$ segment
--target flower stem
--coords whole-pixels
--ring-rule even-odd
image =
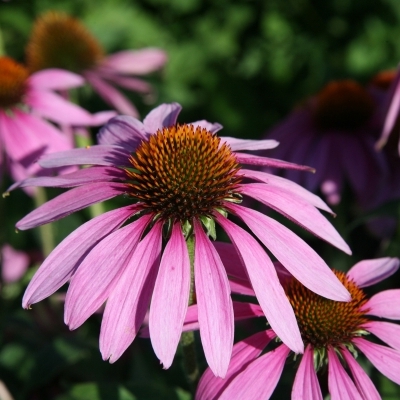
[[[194,331],[190,331],[188,332],[183,332],[180,341],[181,346],[183,354],[183,362],[187,380],[192,389],[194,390],[199,376],[199,369],[197,363],[195,340]],[[195,304],[194,270],[194,236],[193,234],[189,236],[186,242],[189,254],[191,274],[190,289],[189,299],[188,306]]]

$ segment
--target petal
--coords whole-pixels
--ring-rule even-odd
[[[305,350],[296,374],[292,390],[292,400],[303,400],[307,399],[318,400],[323,400],[323,398],[318,380],[317,375],[314,368],[313,357],[313,349],[309,344]]]
[[[228,235],[240,254],[243,262],[246,266],[249,277],[258,300],[266,316],[271,327],[282,341],[296,353],[302,353],[304,350],[303,344],[295,316],[293,310],[283,289],[280,283],[274,266],[266,253],[255,239],[244,230],[225,218],[221,214],[216,213],[215,218]]]
[[[294,182],[288,179],[268,173],[260,171],[241,169],[240,172],[247,178],[258,180],[266,183],[272,186],[284,189],[285,190],[293,192],[296,195],[300,197],[305,201],[311,204],[320,209],[328,212],[332,214],[334,213],[321,198]]]
[[[137,119],[130,116],[119,116],[110,120],[99,132],[97,136],[98,143],[101,145],[116,145],[124,148],[129,152],[134,152],[140,143],[147,138],[146,135],[143,124]]]
[[[253,290],[249,281],[235,280],[231,278],[229,281],[231,292],[234,293],[250,296],[255,297],[255,295],[254,290]]]
[[[1,272],[2,278],[4,283],[11,283],[19,280],[25,273],[28,268],[30,262],[29,257],[25,252],[20,251],[16,250],[9,245],[5,243],[1,249],[0,247],[1,263]]]
[[[328,383],[329,391],[332,400],[363,400],[355,385],[342,366],[336,354],[334,349],[330,348],[328,350]]]
[[[201,120],[190,123],[195,127],[199,127],[203,128],[212,133],[215,133],[223,129],[223,126],[221,124],[217,123],[211,123],[205,120]]]
[[[22,304],[24,308],[29,308],[31,304],[36,303],[52,294],[68,281],[72,276],[79,265],[92,248],[104,238],[120,226],[132,215],[138,210],[138,206],[129,206],[105,213],[89,221],[82,225],[63,240],[50,254],[42,264],[30,282],[25,292]]]
[[[371,321],[366,324],[366,330],[372,333],[376,336],[381,340],[393,348],[400,351],[400,325],[382,321]]]
[[[351,251],[339,234],[324,216],[312,205],[304,201],[301,197],[297,196],[292,192],[276,187],[272,187],[268,185],[259,183],[244,184],[240,186],[243,193],[259,201],[284,215],[286,217],[295,222],[312,233],[338,248],[348,254],[351,254]]]
[[[201,339],[206,359],[208,364],[216,376],[223,377],[226,375],[231,355],[233,343],[234,319],[232,301],[230,295],[230,289],[226,273],[220,257],[208,238],[199,222],[194,220],[195,247],[194,262],[194,269],[196,296]]]
[[[147,74],[161,68],[167,60],[167,56],[165,51],[155,48],[148,48],[134,51],[131,50],[121,51],[107,57],[102,61],[101,66],[118,72],[124,74],[133,74],[138,75]]]
[[[21,230],[25,230],[55,221],[95,203],[109,199],[122,194],[126,191],[126,185],[117,183],[107,183],[101,182],[99,183],[93,183],[72,189],[43,204],[27,215],[16,224],[16,227]]]
[[[367,314],[376,316],[381,318],[385,318],[395,320],[400,320],[400,289],[391,289],[389,290],[383,291],[376,294],[369,299],[367,303],[363,306],[363,310],[368,310]]]
[[[143,216],[136,221],[108,235],[95,246],[84,259],[71,280],[65,301],[65,311],[64,320],[71,330],[78,327],[102,305],[118,282],[124,271],[127,267],[144,230],[151,218],[150,216]]]
[[[56,90],[66,90],[84,85],[85,82],[83,77],[74,73],[65,70],[53,68],[39,71],[32,74],[28,79],[29,85],[39,89]]]
[[[112,291],[106,305],[101,326],[100,339],[100,349],[103,359],[112,363],[116,361],[130,345],[136,336],[138,332],[146,314],[155,282],[159,265],[161,252],[162,230],[162,223],[157,223],[139,244],[136,249],[123,274],[115,287]]]
[[[347,273],[347,278],[354,280],[358,287],[367,287],[375,284],[387,278],[392,275],[398,270],[399,266],[399,259],[397,258],[387,257],[383,258],[368,260],[364,260],[359,262],[352,267]]]
[[[236,248],[231,243],[227,243],[215,241],[214,245],[223,263],[229,277],[230,276],[245,281],[249,279],[247,273],[246,268],[238,254]]]
[[[270,167],[279,168],[298,170],[306,171],[311,172],[315,172],[314,168],[307,166],[300,165],[284,161],[271,158],[242,153],[237,153],[236,151],[235,155],[238,162],[242,164],[254,165]]]
[[[369,377],[346,348],[342,347],[340,351],[344,358],[351,372],[356,386],[359,392],[365,400],[381,400],[381,397],[373,383]]]
[[[98,71],[103,78],[124,88],[133,91],[145,94],[149,94],[153,92],[152,86],[148,83],[141,79],[124,76],[114,73],[107,73],[104,71]]]
[[[245,369],[249,364],[251,362],[259,356],[263,350],[275,336],[274,332],[271,330],[270,330],[257,333],[235,344],[233,348],[231,361],[227,375],[224,379],[219,378],[214,375],[210,368],[205,371],[200,380],[197,389],[195,399],[198,400],[217,400],[223,391],[240,371]]]
[[[353,342],[365,355],[374,366],[385,376],[399,385],[400,383],[400,352],[396,350],[381,345],[375,344],[366,340],[362,338],[354,338]]]
[[[75,165],[92,165],[115,166],[123,166],[128,167],[132,164],[129,163],[130,152],[119,146],[103,145],[95,145],[84,148],[79,148],[67,151],[49,154],[42,156],[39,161],[39,165],[44,168],[54,168]]]
[[[294,233],[287,228],[271,218],[256,211],[234,204],[227,204],[226,207],[234,211],[248,226],[251,230],[260,240],[274,255],[291,274],[310,290],[324,297],[338,301],[350,301],[352,297],[329,267],[316,252]]]
[[[232,137],[228,137],[224,136],[225,137],[221,137],[221,142],[228,144],[233,152],[244,150],[266,150],[276,148],[280,143],[275,140],[268,139],[266,140],[262,140],[240,139]]]
[[[149,319],[149,327],[151,340],[154,351],[163,364],[164,368],[170,368],[181,336],[183,324],[188,306],[190,287],[190,263],[189,256],[185,240],[183,236],[180,223],[175,223],[172,232],[171,236],[164,250],[152,297]]]
[[[251,363],[245,370],[238,374],[224,391],[219,398],[221,400],[244,399],[249,400],[269,399],[275,389],[283,370],[286,359],[290,351],[285,345],[281,345],[276,349],[268,352]]]
[[[168,104],[163,104],[159,106],[154,109],[144,118],[143,123],[147,134],[153,134],[165,127],[169,127],[175,125],[178,116],[182,108],[178,103],[172,103]]]

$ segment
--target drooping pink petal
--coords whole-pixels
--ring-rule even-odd
[[[78,170],[78,171],[57,176],[34,177],[23,180],[12,185],[7,191],[11,191],[17,188],[21,188],[30,186],[53,187],[67,188],[87,184],[98,182],[119,181],[126,179],[126,175],[125,171],[118,168],[110,167],[92,167]]]
[[[124,116],[119,116],[112,119],[101,129],[97,136],[97,140],[100,145],[113,145],[120,146],[130,152],[134,152],[140,143],[147,138],[142,122],[135,118],[126,115]]]
[[[290,273],[304,285],[312,291],[324,297],[338,301],[350,301],[352,297],[329,267],[315,251],[293,232],[275,220],[257,211],[248,208],[233,204],[225,205],[241,218],[248,226],[251,230],[260,240],[274,255]]]
[[[234,323],[234,319],[232,301],[230,295],[230,289],[226,273],[221,260],[217,252],[205,233],[199,221],[195,220],[194,225],[195,243],[194,268],[196,295],[201,339],[206,359],[210,367],[216,376],[223,377],[226,375],[231,355],[233,343]]]
[[[249,364],[251,362],[258,357],[271,340],[276,336],[272,330],[267,330],[255,334],[235,344],[233,348],[231,362],[227,374],[224,379],[216,377],[213,373],[210,368],[205,371],[200,380],[197,389],[195,399],[198,400],[217,400],[224,388],[226,388],[238,372],[245,369]]]
[[[292,400],[303,400],[307,399],[318,400],[322,400],[323,398],[318,380],[317,375],[314,368],[313,355],[313,349],[309,344],[305,350],[296,374],[292,390]]]
[[[233,293],[245,295],[255,297],[255,295],[254,291],[251,286],[250,281],[235,280],[234,278],[230,278],[229,281],[231,292]]]
[[[2,279],[4,283],[11,283],[19,280],[25,273],[29,265],[29,256],[25,252],[16,250],[8,244],[4,244],[0,249],[1,263],[1,273]]]
[[[161,254],[162,228],[162,223],[157,223],[139,244],[132,256],[123,274],[109,296],[104,312],[101,328],[100,337],[100,349],[103,359],[113,363],[119,358],[132,342],[136,336],[145,317],[149,305],[155,282]]]
[[[32,74],[28,79],[28,84],[33,87],[43,90],[66,90],[84,85],[85,82],[83,77],[74,73],[65,70],[54,68],[48,69],[39,71]]]
[[[309,191],[298,184],[288,179],[283,178],[279,176],[264,172],[260,171],[241,169],[240,173],[249,178],[264,182],[273,186],[281,188],[285,190],[293,192],[307,202],[322,210],[326,211],[332,214],[334,213],[323,200],[318,196]]]
[[[400,325],[388,322],[382,321],[369,321],[366,325],[366,330],[372,333],[384,342],[395,349],[400,351]]]
[[[275,148],[280,144],[276,140],[268,139],[261,140],[241,139],[232,137],[228,137],[224,136],[225,137],[221,137],[221,142],[224,142],[229,145],[232,151],[235,152],[245,150],[267,150]]]
[[[255,239],[245,231],[218,213],[215,213],[215,218],[228,235],[235,246],[243,261],[247,269],[249,277],[258,300],[272,328],[280,339],[291,349],[296,353],[302,353],[304,350],[304,346],[293,310],[279,281],[274,265],[266,253]]]
[[[144,118],[143,123],[147,134],[153,134],[165,127],[169,127],[175,125],[178,116],[182,108],[178,103],[172,103],[168,104],[163,104],[159,106],[154,109]]]
[[[259,201],[284,215],[286,217],[295,222],[312,233],[338,248],[347,254],[351,254],[351,250],[340,235],[322,214],[312,205],[304,201],[301,197],[297,196],[292,192],[276,187],[272,187],[268,185],[259,183],[242,184],[240,187],[243,193]]]
[[[31,280],[25,292],[22,303],[24,308],[29,308],[31,304],[34,304],[51,295],[68,281],[72,276],[79,265],[92,248],[104,238],[120,226],[132,215],[139,210],[139,206],[135,205],[111,211],[101,215],[87,222],[74,231],[61,242],[50,254],[45,260]]]
[[[368,260],[364,260],[357,263],[347,272],[347,277],[355,282],[359,288],[370,286],[382,281],[392,275],[398,270],[399,266],[400,260],[396,258],[386,257],[384,258],[374,259]]]
[[[103,111],[92,114],[93,124],[95,126],[102,125],[106,123],[111,119],[117,116],[117,112],[115,111],[109,110],[111,111]],[[75,134],[81,134],[82,136],[82,132],[83,128],[79,127],[75,129],[77,130],[76,131],[80,130],[80,132]],[[87,136],[87,130],[86,133],[84,136]]]
[[[17,222],[16,227],[21,230],[25,230],[58,220],[74,212],[82,209],[88,206],[104,200],[110,199],[125,192],[127,185],[119,183],[101,182],[99,183],[93,183],[71,189],[68,191],[45,203],[28,214],[23,218]]]
[[[135,50],[127,50],[118,52],[106,57],[101,63],[101,67],[116,71],[123,74],[128,74],[141,75],[150,73],[159,69],[164,65],[167,60],[167,56],[165,51],[155,48],[145,48],[147,49]]]
[[[400,352],[396,350],[380,345],[370,342],[362,338],[356,338],[352,341],[365,355],[374,366],[385,376],[399,385],[400,383]]]
[[[206,120],[200,120],[191,123],[189,123],[195,127],[200,127],[205,129],[212,133],[215,133],[224,128],[223,127],[221,124],[217,123],[211,123]],[[222,139],[221,137],[221,141],[222,143]]]
[[[400,289],[390,289],[378,293],[371,297],[363,307],[364,310],[369,310],[367,314],[372,315],[382,318],[385,318],[395,320],[400,320]]]
[[[344,358],[351,372],[356,386],[363,399],[364,400],[381,400],[381,397],[373,383],[369,377],[366,373],[346,348],[342,347],[340,351]]]
[[[228,275],[241,280],[248,280],[248,276],[245,265],[237,252],[236,248],[230,243],[221,242],[215,241],[214,245],[223,263]]]
[[[271,158],[236,152],[235,154],[238,162],[242,164],[254,165],[270,167],[279,168],[298,170],[311,172],[315,172],[314,168],[307,166],[300,165],[280,160]]]
[[[188,305],[191,273],[189,256],[185,240],[183,236],[180,223],[175,223],[169,240],[163,253],[152,297],[149,319],[149,327],[152,346],[157,356],[163,364],[164,368],[170,368],[182,333],[182,328]]]
[[[332,400],[363,400],[355,385],[342,366],[333,348],[328,348],[328,383],[329,391]]]
[[[84,259],[75,273],[72,277],[65,301],[65,309],[64,320],[71,330],[77,328],[99,308],[105,301],[113,289],[118,283],[124,271],[130,263],[133,254],[144,230],[151,218],[147,215],[140,218],[136,221],[108,235],[95,246]]]
[[[118,111],[123,114],[129,115],[133,117],[138,117],[139,114],[135,106],[131,103],[127,97],[123,95],[120,91],[113,86],[108,83],[103,79],[96,74],[91,72],[85,71],[84,75],[86,79],[97,93],[103,98],[105,102],[109,104],[113,107]]]
[[[93,165],[129,167],[131,165],[128,160],[130,155],[128,151],[119,146],[105,145],[96,145],[84,148],[79,148],[61,152],[43,155],[39,161],[39,165],[44,168],[54,168],[75,165]]]
[[[248,365],[246,369],[236,376],[220,396],[219,400],[244,399],[249,400],[269,399],[275,389],[283,370],[284,365],[290,349],[283,344],[276,349],[268,352]]]
[[[145,81],[141,79],[125,76],[121,76],[120,74],[102,70],[98,72],[104,80],[105,79],[126,89],[144,94],[152,93],[153,90],[151,85]]]

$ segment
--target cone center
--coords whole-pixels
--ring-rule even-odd
[[[21,102],[26,90],[26,81],[28,77],[28,71],[21,65],[10,58],[6,57],[0,57],[0,108],[6,108],[11,107]]]

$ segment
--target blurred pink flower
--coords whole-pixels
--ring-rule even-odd
[[[334,302],[320,297],[311,292],[293,278],[283,283],[299,324],[305,348],[297,371],[292,390],[292,400],[312,399],[317,400],[323,397],[316,372],[327,367],[328,371],[328,389],[332,399],[381,399],[379,394],[368,376],[356,361],[358,348],[381,373],[396,383],[400,385],[400,325],[376,319],[400,320],[400,289],[393,289],[380,292],[368,299],[361,288],[368,287],[385,279],[397,271],[400,261],[396,258],[382,258],[373,260],[364,260],[353,266],[347,274],[335,272],[352,296],[352,301],[347,303]],[[239,342],[233,346],[231,362],[225,379],[216,378],[210,369],[206,370],[199,383],[195,400],[212,400],[239,399],[254,400],[270,398],[280,378],[286,360],[290,354],[290,349],[284,344],[275,345],[264,354],[265,349],[277,336],[273,329],[268,329]],[[253,304],[236,305],[235,314],[241,319],[262,316],[262,312]],[[185,331],[187,327],[197,329],[195,307],[190,307],[184,326]],[[365,335],[373,334],[389,346],[384,346],[366,340]],[[237,287],[234,282],[231,290],[236,291]]]
[[[382,105],[385,97],[384,92],[371,87],[366,89],[354,81],[348,80],[330,82],[320,92],[297,107],[285,120],[274,127],[267,133],[267,137],[278,140],[281,144],[277,149],[272,152],[273,156],[293,162],[313,166],[317,172],[313,175],[303,175],[295,171],[283,171],[284,176],[297,182],[314,192],[320,189],[330,204],[334,205],[340,202],[343,188],[346,183],[350,185],[358,200],[363,207],[371,208],[370,203],[374,202],[375,195],[384,187],[384,178],[388,168],[384,156],[375,151],[375,145],[382,122]]]
[[[27,49],[27,63],[31,70],[35,71],[46,68],[60,68],[81,74],[99,95],[109,104],[121,113],[137,117],[138,113],[135,107],[113,84],[117,85],[123,88],[143,94],[149,94],[153,91],[151,85],[139,78],[130,75],[138,76],[147,74],[162,68],[167,60],[166,53],[162,50],[155,48],[147,48],[139,50],[131,50],[121,51],[106,57],[102,48],[96,39],[79,20],[61,12],[49,11],[41,16],[35,23]]]
[[[30,261],[29,257],[25,252],[14,250],[10,245],[6,244],[1,248],[1,257],[2,279],[5,283],[11,283],[19,280],[25,273],[29,265]]]
[[[149,321],[150,335],[155,352],[166,368],[171,365],[180,337],[189,297],[190,270],[188,250],[185,239],[194,234],[194,275],[197,306],[199,310],[200,334],[207,361],[215,374],[223,377],[228,367],[233,341],[233,313],[228,280],[221,257],[208,236],[215,237],[215,221],[225,230],[241,257],[263,310],[282,340],[295,352],[303,352],[303,345],[293,311],[279,281],[272,261],[256,239],[226,217],[230,213],[242,219],[258,239],[307,287],[325,297],[348,302],[349,294],[325,263],[306,243],[290,230],[271,218],[239,204],[243,195],[253,198],[276,210],[321,238],[349,254],[350,249],[328,221],[316,208],[331,212],[322,200],[294,183],[270,174],[241,168],[243,164],[260,165],[304,170],[308,168],[265,157],[247,154],[242,150],[266,150],[278,145],[274,140],[244,140],[227,137],[218,138],[215,133],[223,127],[203,120],[183,125],[175,123],[181,108],[178,103],[160,105],[148,114],[143,123],[133,117],[121,116],[112,119],[98,134],[99,145],[45,156],[40,160],[40,166],[50,168],[74,165],[94,165],[71,174],[58,177],[33,178],[14,185],[10,189],[32,185],[74,188],[39,207],[17,223],[17,228],[23,230],[54,221],[97,202],[120,196],[131,199],[134,204],[108,212],[84,224],[70,235],[49,255],[32,280],[23,298],[23,306],[27,307],[49,296],[70,280],[65,306],[65,321],[71,329],[77,328],[107,300],[101,327],[100,348],[104,359],[115,362],[134,339],[143,321],[151,298]],[[162,230],[168,239],[162,252]],[[259,183],[242,183],[243,177]],[[119,229],[132,216],[134,221]]]
[[[6,157],[2,161],[3,167],[8,164],[13,178],[19,180],[39,171],[38,165],[33,163],[43,153],[67,150],[73,147],[69,138],[64,135],[54,126],[45,120],[48,119],[60,124],[81,125],[97,125],[105,122],[115,114],[107,112],[93,115],[80,107],[65,100],[53,91],[72,88],[83,84],[83,80],[80,76],[66,71],[55,69],[41,71],[30,75],[24,67],[8,57],[0,57],[0,154],[6,153]]]

